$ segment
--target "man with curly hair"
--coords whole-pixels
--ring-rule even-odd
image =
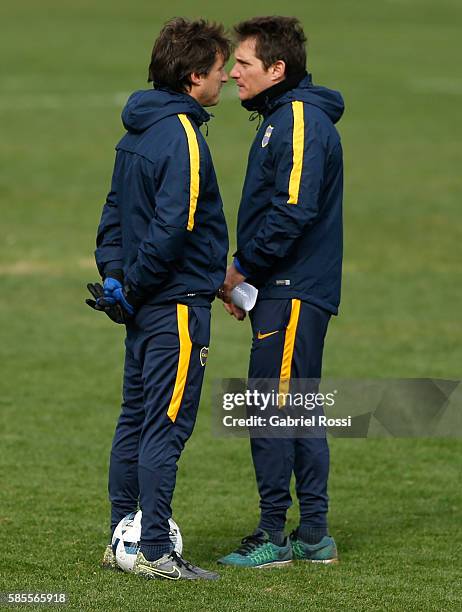
[[[105,312],[113,321],[127,325],[122,409],[113,439],[109,475],[109,494],[111,502],[111,535],[122,518],[142,507],[140,550],[134,566],[134,574],[153,579],[216,579],[218,575],[192,565],[175,552],[169,537],[169,523],[178,459],[195,425],[209,343],[211,303],[225,276],[228,239],[222,204],[210,152],[199,128],[211,118],[204,108],[218,104],[221,88],[228,78],[224,67],[230,53],[230,45],[222,26],[202,20],[194,21],[177,18],[165,24],[154,45],[149,71],[153,89],[134,92],[121,115],[127,132],[118,144],[111,188],[104,206],[97,236],[96,262],[105,285],[88,285],[95,299],[87,301],[91,307]],[[113,549],[108,545],[102,567],[116,568]]]

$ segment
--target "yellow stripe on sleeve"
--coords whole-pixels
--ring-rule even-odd
[[[188,318],[188,307],[183,304],[177,304],[177,321],[180,347],[178,365],[174,388],[167,414],[170,419],[175,422],[182,400],[186,384],[187,377],[192,348],[192,344],[189,333]]]
[[[293,118],[293,164],[290,176],[289,185],[289,195],[288,204],[297,204],[298,200],[303,163],[304,145],[305,130],[304,121],[304,109],[303,102],[297,101],[292,102]]]
[[[292,299],[292,303],[290,319],[286,331],[283,353],[280,375],[279,390],[279,395],[283,394],[285,396],[289,391],[293,357],[296,334],[300,311],[301,301],[298,299]],[[285,404],[285,397],[278,396],[278,403],[279,407],[283,407]]]
[[[191,122],[185,114],[179,114],[178,116],[183,126],[186,133],[188,143],[190,163],[190,192],[189,211],[187,229],[188,231],[192,231],[194,224],[194,220],[199,192],[199,176],[200,160],[197,136]]]

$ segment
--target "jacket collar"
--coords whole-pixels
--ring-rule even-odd
[[[277,105],[279,100],[284,94],[298,86],[300,82],[306,78],[308,78],[311,84],[311,75],[304,71],[287,77],[282,81],[264,90],[252,98],[241,102],[242,106],[249,111],[253,111],[263,115],[267,114]]]
[[[180,93],[163,86],[156,84],[154,89],[166,92],[174,99],[179,102],[184,102],[188,107],[186,114],[190,115],[199,126],[209,121],[212,117],[193,97],[186,93]]]

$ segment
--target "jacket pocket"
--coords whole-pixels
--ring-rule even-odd
[[[218,251],[217,247],[214,241],[209,237],[207,241],[208,245],[209,257],[210,257],[208,267],[208,272],[213,274],[218,269],[220,261],[220,255]]]

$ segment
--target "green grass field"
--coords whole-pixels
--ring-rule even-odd
[[[5,1],[0,6],[0,94],[1,300],[1,447],[0,527],[1,531],[0,591],[67,591],[71,610],[163,611],[312,610],[462,610],[460,586],[461,536],[461,440],[332,440],[330,529],[340,547],[341,563],[336,567],[300,566],[272,571],[224,570],[218,583],[180,584],[141,581],[133,576],[101,572],[98,566],[106,541],[108,513],[106,477],[111,439],[118,413],[122,365],[122,330],[84,306],[85,284],[97,277],[92,260],[95,231],[112,170],[114,145],[121,134],[120,110],[130,90],[145,87],[146,69],[153,39],[165,19],[175,15],[206,16],[229,24],[254,14],[289,13],[301,17],[310,39],[310,67],[316,82],[342,90],[348,108],[340,126],[345,152],[345,271],[341,316],[330,324],[323,373],[330,377],[420,377],[461,378],[462,351],[460,246],[462,238],[460,154],[462,81],[459,62],[462,7],[456,0],[404,0],[341,2],[238,2],[225,6],[205,2],[157,4],[145,1]],[[257,519],[257,499],[247,440],[214,438],[211,433],[211,389],[214,378],[245,376],[250,337],[248,322],[235,323],[215,303],[211,349],[198,424],[181,460],[173,513],[183,532],[186,556],[208,568],[254,527]],[[233,84],[229,84],[208,133],[232,237],[248,148],[256,130],[234,96]],[[297,525],[297,506],[290,510],[289,529]]]

